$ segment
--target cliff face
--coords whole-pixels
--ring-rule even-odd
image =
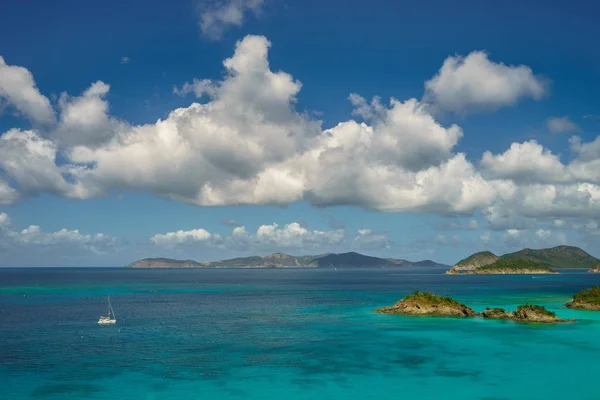
[[[467,273],[476,270],[476,269],[493,263],[499,259],[499,257],[492,253],[488,251],[476,253],[467,258],[462,260],[455,265],[449,270],[445,274],[452,274]]]

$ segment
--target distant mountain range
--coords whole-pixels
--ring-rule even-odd
[[[199,262],[192,260],[180,260],[165,258],[148,258],[136,261],[126,266],[130,268],[303,268],[336,268],[369,267],[401,267],[408,266],[431,267],[448,267],[448,265],[442,264],[429,260],[414,262],[401,259],[383,258],[374,257],[352,252],[336,254],[331,253],[319,255],[295,256],[282,253],[271,254],[264,257],[254,256],[230,259],[212,262]]]
[[[557,247],[542,249],[530,249],[528,248],[512,253],[505,254],[499,257],[488,251],[476,253],[462,260],[452,267],[447,273],[451,274],[472,272],[474,270],[494,263],[500,259],[511,259],[528,260],[536,262],[548,267],[556,269],[589,269],[594,267],[600,261],[583,250],[577,247],[571,246],[557,246]]]

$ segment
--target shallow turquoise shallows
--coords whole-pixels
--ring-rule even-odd
[[[570,310],[563,307],[575,292],[600,282],[600,275],[575,271],[553,276],[445,276],[440,269],[399,268],[395,269],[186,270],[70,269],[4,269],[0,269],[0,399],[251,399],[471,399],[490,400],[513,399],[600,399],[600,312]],[[454,297],[479,311],[490,305],[513,309],[527,302],[548,307],[561,317],[578,319],[575,323],[547,326],[498,321],[381,315],[371,311],[377,307],[390,305],[417,288]],[[113,326],[97,326],[98,317],[105,314],[109,294],[118,322]]]

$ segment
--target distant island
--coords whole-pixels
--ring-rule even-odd
[[[476,253],[460,261],[445,273],[447,274],[532,274],[557,273],[552,269],[571,268],[590,268],[599,263],[599,260],[577,247],[571,246],[558,246],[553,248],[541,249],[524,249],[517,252],[506,254],[499,257],[491,252],[487,251]]]
[[[526,323],[561,323],[574,321],[560,318],[554,313],[541,306],[527,304],[519,306],[513,313],[502,308],[487,308],[481,313],[477,313],[472,309],[464,304],[446,296],[441,296],[428,292],[422,292],[417,290],[391,306],[379,308],[373,311],[384,314],[397,314],[409,316],[455,317],[462,318],[478,316],[489,319],[503,319]]]
[[[130,263],[126,268],[323,268],[382,267],[406,267],[410,266],[427,267],[448,267],[447,265],[428,260],[414,262],[402,259],[372,257],[354,252],[336,254],[330,253],[319,255],[295,256],[282,253],[275,253],[263,257],[257,256],[243,257],[211,262],[199,262],[192,260],[180,260],[165,258],[147,258]]]
[[[572,301],[566,304],[566,307],[574,309],[591,310],[600,310],[600,286],[594,286],[591,288],[585,289],[574,295]]]

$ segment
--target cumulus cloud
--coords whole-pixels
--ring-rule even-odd
[[[391,242],[385,233],[378,232],[374,232],[369,229],[359,229],[353,241],[354,248],[361,250],[372,250],[389,249],[391,246]]]
[[[15,108],[18,112],[34,123],[46,125],[51,124],[55,121],[55,115],[48,98],[42,95],[37,87],[30,71],[23,67],[6,64],[4,58],[0,56],[0,100]]]
[[[56,162],[57,154],[57,146],[51,141],[41,137],[33,130],[24,131],[17,129],[12,129],[0,136],[0,167],[18,183],[20,191],[29,194],[35,194],[41,192],[49,192],[71,198],[79,199],[91,197],[93,190],[90,186],[85,187],[80,183],[73,183],[64,176],[73,178],[78,174],[79,168],[69,165],[58,166]]]
[[[279,204],[299,200],[304,190],[302,171],[278,165],[292,158],[307,145],[310,136],[320,133],[320,122],[308,120],[292,109],[301,84],[286,73],[270,71],[266,53],[270,44],[264,37],[249,36],[237,44],[235,54],[224,62],[228,74],[223,81],[215,82],[210,101],[204,104],[194,103],[189,107],[175,110],[165,119],[153,124],[132,127],[129,132],[100,147],[79,146],[71,149],[71,161],[93,166],[87,184],[107,187],[122,187],[138,190],[149,190],[178,200],[200,205],[263,204]]]
[[[93,147],[107,142],[121,131],[125,131],[129,128],[127,124],[119,121],[109,115],[109,105],[106,98],[111,86],[101,81],[97,81],[84,91],[81,96],[72,97],[64,92],[59,99],[60,113],[60,119],[59,124],[53,134],[61,144],[70,146],[85,145]]]
[[[180,244],[194,242],[202,242],[209,241],[214,235],[203,229],[195,229],[186,231],[180,230],[163,234],[155,234],[150,238],[150,242],[157,245],[165,247],[173,247]]]
[[[6,248],[10,248],[12,252],[33,252],[39,254],[54,250],[58,250],[65,254],[69,254],[74,251],[82,250],[98,254],[103,254],[114,251],[116,247],[116,240],[113,236],[101,233],[91,234],[85,234],[76,229],[74,230],[63,229],[53,232],[44,232],[39,225],[33,225],[21,230],[15,228],[12,224],[9,216],[5,213],[0,213],[0,238],[3,242]]]
[[[0,136],[0,202],[11,203],[19,196],[47,192],[79,200],[104,195],[113,190],[142,191],[201,206],[222,206],[244,204],[284,204],[304,200],[317,206],[352,205],[374,210],[418,212],[469,216],[479,211],[489,223],[489,229],[534,229],[537,219],[600,217],[600,138],[586,143],[577,137],[571,138],[572,161],[564,164],[559,156],[535,141],[514,144],[501,153],[485,152],[476,166],[456,149],[464,133],[458,125],[444,125],[432,113],[431,94],[436,102],[455,89],[460,108],[507,105],[525,96],[537,98],[545,93],[545,83],[524,66],[508,66],[490,61],[484,53],[473,53],[464,58],[450,57],[435,78],[428,82],[425,100],[367,99],[354,93],[349,96],[358,120],[350,119],[323,130],[321,121],[295,109],[302,84],[287,72],[271,70],[268,56],[271,43],[263,36],[247,36],[237,43],[233,55],[224,61],[225,73],[221,80],[195,79],[173,90],[179,95],[194,94],[197,102],[172,111],[165,119],[142,125],[132,125],[110,116],[108,84],[98,80],[78,96],[61,95],[58,122],[51,129],[9,130]],[[240,228],[230,236],[255,243],[257,235]],[[30,72],[26,71],[31,87],[36,87]]]
[[[494,155],[488,151],[483,153],[481,164],[487,177],[499,179],[509,179],[518,183],[551,183],[568,181],[570,177],[558,156],[535,141],[535,140],[522,143],[512,143],[509,149],[502,154]]]
[[[546,120],[548,130],[552,133],[555,134],[569,133],[578,130],[578,125],[573,122],[567,117],[553,117]]]
[[[448,57],[436,75],[430,80],[425,83],[425,92],[424,99],[443,110],[460,113],[479,110],[491,110],[515,104],[518,100],[524,97],[530,97],[537,100],[543,97],[547,90],[545,81],[538,76],[534,75],[532,69],[525,65],[511,66],[491,61],[485,51],[474,51],[464,57],[458,55]]]
[[[221,38],[226,29],[232,26],[240,27],[243,23],[246,15],[250,12],[257,14],[265,0],[224,0],[212,1],[204,0],[199,3],[201,11],[199,25],[203,34],[213,40],[217,40]]]
[[[151,237],[151,243],[163,247],[170,248],[184,244],[199,243],[214,247],[227,248],[231,250],[252,250],[256,251],[282,249],[315,249],[338,245],[345,240],[345,231],[340,229],[327,231],[311,230],[301,226],[297,221],[280,227],[278,224],[268,224],[262,225],[253,233],[248,232],[244,226],[238,226],[233,229],[230,235],[222,238],[219,234],[211,233],[203,229],[184,231],[169,232],[164,234],[157,234]]]
[[[13,188],[4,180],[0,179],[0,205],[9,205],[17,201],[19,197],[19,193]]]

